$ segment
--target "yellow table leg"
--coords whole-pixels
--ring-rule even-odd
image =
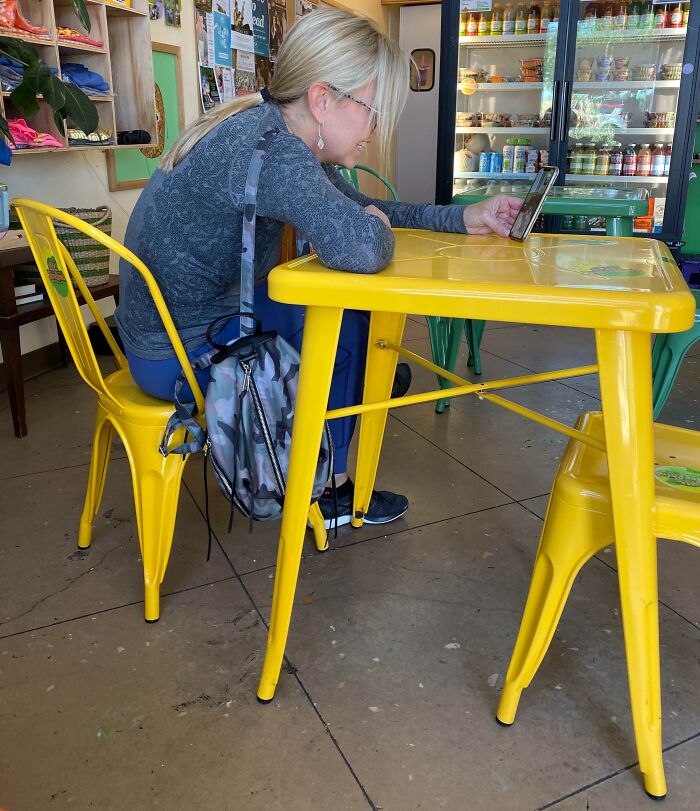
[[[343,310],[308,306],[306,311],[298,392],[294,422],[284,510],[281,527],[270,624],[266,653],[257,695],[262,702],[272,701],[279,676],[289,628],[315,472],[325,417]]]
[[[657,552],[653,523],[654,498],[651,366],[648,334],[597,329],[596,337],[616,544],[617,564],[632,714],[639,761],[647,792],[654,797],[663,797],[666,793],[661,743],[660,660],[658,621]]]
[[[401,344],[406,318],[405,314],[373,312],[371,316],[363,397],[363,403],[387,400],[390,396],[399,353],[393,350],[382,348],[382,340],[397,345]],[[355,485],[352,525],[358,527],[362,526],[364,513],[368,510],[376,476],[388,409],[380,409],[361,415]]]

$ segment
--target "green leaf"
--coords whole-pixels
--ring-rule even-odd
[[[14,138],[13,138],[8,126],[6,119],[0,114],[0,132],[9,140],[14,144],[15,144]]]
[[[13,90],[10,96],[10,100],[13,105],[22,111],[26,118],[32,118],[39,110],[39,105],[37,100],[36,79],[36,75],[38,72],[38,65],[36,70],[32,72],[32,66],[26,67],[23,80],[19,86]]]
[[[73,9],[76,15],[88,33],[91,31],[91,22],[84,0],[72,0]]]
[[[54,111],[54,121],[59,132],[63,134],[64,132],[64,120],[67,115],[67,113],[64,106],[64,108]]]
[[[98,125],[98,115],[97,110],[93,102],[76,86],[64,83],[63,87],[65,94],[65,109],[70,120],[87,134],[95,131]]]
[[[61,109],[65,104],[65,91],[63,83],[44,66],[39,73],[37,84],[39,90],[54,111]]]
[[[0,36],[0,53],[15,59],[25,65],[39,62],[39,56],[34,47],[23,41],[18,39],[12,39]]]

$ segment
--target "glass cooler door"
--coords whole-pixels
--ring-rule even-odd
[[[635,232],[660,235],[665,232],[666,194],[676,155],[683,151],[684,133],[676,138],[681,88],[690,82],[693,66],[684,59],[690,3],[620,2],[573,2],[567,40],[576,47],[569,50],[566,76],[560,101],[560,123],[557,134],[561,170],[566,170],[566,186],[608,189],[611,196],[621,189],[646,189],[649,193],[649,214],[635,220]],[[600,217],[562,217],[561,229],[582,232],[595,232],[605,229]],[[684,182],[679,170],[678,183]]]

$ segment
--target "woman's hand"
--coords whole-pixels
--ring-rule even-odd
[[[380,219],[387,227],[392,228],[389,220],[385,213],[380,210],[380,209],[373,205],[367,205],[364,210],[368,213]]]
[[[468,234],[476,235],[494,233],[500,236],[507,237],[515,219],[522,205],[522,199],[504,195],[499,195],[465,207],[463,214],[465,226]]]

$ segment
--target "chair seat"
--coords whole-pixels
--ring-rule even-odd
[[[104,378],[105,394],[99,393],[100,404],[109,412],[118,414],[121,419],[125,419],[130,422],[151,425],[160,425],[164,427],[174,410],[174,406],[172,402],[155,398],[145,393],[136,383],[128,370],[119,370],[109,375]]]
[[[700,545],[700,432],[693,431],[657,423],[654,426],[654,443],[656,510],[655,523],[657,537],[681,540]],[[557,479],[557,492],[562,498],[578,507],[601,512],[609,512],[611,508],[607,461],[605,454],[581,442],[570,442],[562,459]],[[579,425],[580,430],[599,439],[604,439],[602,414],[598,412],[584,415]],[[698,477],[683,475],[683,469],[698,470]]]

